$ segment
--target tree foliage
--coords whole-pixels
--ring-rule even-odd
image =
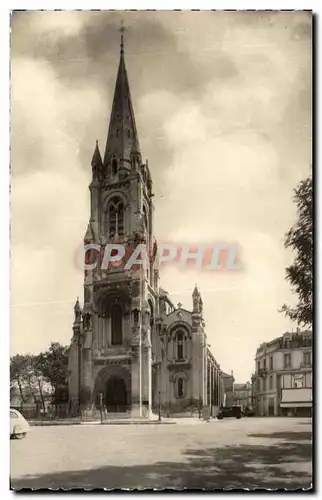
[[[51,344],[47,352],[40,353],[39,358],[40,356],[39,364],[41,372],[45,379],[51,386],[56,399],[59,399],[59,393],[61,389],[67,386],[68,370],[68,347],[62,345],[58,343],[51,343]]]
[[[44,397],[50,393],[53,397],[54,403],[59,397],[59,393],[63,388],[67,389],[68,363],[68,348],[58,343],[52,343],[47,351],[36,354],[18,354],[10,358],[10,394],[16,396],[19,394],[20,403],[35,402],[40,399],[44,408]]]
[[[313,318],[313,195],[312,178],[310,177],[299,183],[298,187],[294,191],[294,201],[297,206],[297,220],[293,227],[286,233],[285,244],[285,248],[291,248],[296,254],[293,264],[286,268],[286,279],[291,285],[291,289],[298,297],[298,304],[293,308],[284,304],[281,311],[292,320],[297,322],[299,326],[311,326]]]
[[[18,388],[21,402],[25,402],[26,400],[25,388],[27,365],[27,355],[22,355],[18,354],[10,358],[10,387],[12,394],[14,388]]]

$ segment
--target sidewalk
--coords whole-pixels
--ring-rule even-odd
[[[172,418],[162,417],[161,422],[157,419],[147,419],[143,418],[139,419],[126,418],[118,419],[107,419],[102,422],[98,419],[92,420],[82,420],[78,418],[63,419],[57,420],[29,421],[30,426],[59,426],[66,425],[64,426],[73,425],[154,425],[152,424],[161,425],[179,424],[182,425],[199,425],[207,423],[212,423],[217,421],[217,419],[212,419],[208,421],[194,417]]]
[[[30,426],[52,426],[85,425],[150,425],[152,424],[163,425],[175,424],[178,423],[174,420],[168,419],[157,420],[139,419],[132,419],[115,419],[105,420],[102,422],[99,420],[90,420],[70,419],[35,421],[29,421]]]

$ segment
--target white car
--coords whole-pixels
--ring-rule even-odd
[[[29,424],[26,419],[22,416],[20,412],[14,409],[10,409],[10,438],[23,439],[27,434],[29,430]]]

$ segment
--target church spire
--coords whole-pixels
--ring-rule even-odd
[[[125,160],[129,164],[132,151],[139,152],[139,144],[134,115],[129,84],[126,69],[124,55],[124,42],[123,33],[125,28],[122,25],[120,29],[121,33],[120,58],[115,88],[111,115],[104,159],[104,163],[107,164],[111,158],[115,157],[119,161]]]

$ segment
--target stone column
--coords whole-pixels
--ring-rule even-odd
[[[209,400],[210,410],[211,412],[213,402],[212,401],[212,374],[213,368],[211,364],[210,367],[210,371],[209,375],[210,381],[209,379],[210,383],[209,394]]]
[[[204,361],[203,342],[203,338],[201,336],[201,392],[202,406],[204,403],[204,363],[205,365]]]
[[[142,355],[140,337],[141,322],[139,309],[134,305],[133,309],[131,313],[132,333],[132,337],[131,348],[132,352],[131,375],[131,391],[132,417],[136,418],[142,416],[142,398],[141,375],[141,359]]]
[[[98,337],[98,327],[97,314],[94,314],[92,319],[93,323],[93,345],[94,351],[98,349],[99,348]]]
[[[216,403],[219,408],[220,406],[220,375],[218,369],[216,371],[216,395],[217,403]]]
[[[142,416],[141,400],[140,381],[140,348],[139,344],[135,345],[132,345],[132,353],[131,376],[131,413],[132,417],[136,418]]]
[[[145,409],[146,417],[150,418],[152,414],[152,347],[150,342],[147,340],[143,343],[142,350],[142,404]]]
[[[92,401],[92,396],[94,388],[94,382],[92,370],[92,348],[83,348],[83,371],[82,376],[82,406],[88,408]],[[91,332],[87,332],[88,335],[91,335]]]
[[[201,333],[199,329],[199,320],[197,315],[193,313],[192,318],[192,329],[191,350],[192,372],[192,397],[198,406],[199,405],[199,401],[203,394],[202,379],[203,375],[202,370],[202,353],[203,355],[202,346],[202,337]]]
[[[142,367],[141,371],[142,375],[142,404],[145,409],[146,416],[149,418],[152,416],[152,348],[151,339],[150,312],[148,308],[143,311],[142,324]]]
[[[108,316],[106,322],[106,334],[105,332],[106,338],[106,345],[109,346],[111,345],[112,341],[111,333],[112,329],[112,323],[111,318],[112,317]],[[124,334],[124,329],[123,332]]]
[[[204,379],[204,406],[207,406],[208,404],[208,364],[207,347],[205,343],[204,345],[204,351],[205,367],[204,374],[205,372]]]

